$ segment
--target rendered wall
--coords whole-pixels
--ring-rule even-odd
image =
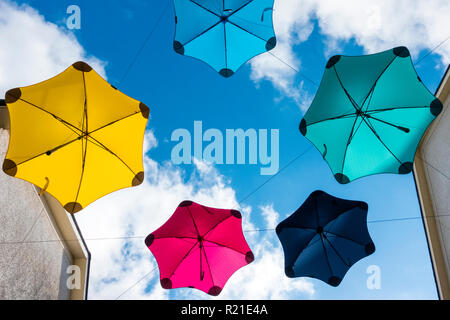
[[[417,154],[415,169],[416,179],[424,217],[424,221],[429,241],[437,283],[440,290],[441,298],[450,299],[450,183],[450,96],[449,73],[448,71],[438,92],[438,96],[444,105],[443,111],[437,119],[429,129],[422,142]]]
[[[60,239],[52,221],[38,195],[34,186],[26,182],[12,178],[0,171],[0,299],[70,299],[70,290],[66,287],[67,276],[66,271],[68,266],[72,264],[70,254],[60,241],[44,242],[50,240],[56,240]],[[7,151],[9,136],[8,131],[0,128],[0,163],[2,163]],[[17,242],[13,244],[4,244],[4,242]],[[36,243],[21,243],[32,241]]]

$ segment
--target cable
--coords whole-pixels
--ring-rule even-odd
[[[440,47],[446,42],[450,39],[450,36],[447,37],[447,38],[437,45],[437,46],[430,50],[421,58],[415,63],[416,67],[418,65],[426,58],[430,55],[436,50]]]
[[[134,65],[149,41],[153,35],[154,31],[156,30],[160,23],[162,19],[162,18],[168,9],[171,2],[171,0],[167,0],[167,2],[166,6],[161,13],[153,27],[151,29],[144,41],[142,45],[139,49],[131,62],[126,70],[126,71],[122,77],[119,82],[119,85],[125,80]]]
[[[136,286],[142,281],[146,278],[158,268],[159,267],[155,267],[155,268],[151,270],[151,271],[146,274],[132,286],[128,288],[128,289],[123,292],[116,298],[113,300],[117,300],[119,299],[125,294]]]
[[[281,62],[296,72],[305,79],[312,84],[318,88],[319,86],[316,82],[312,80],[308,77],[292,66],[288,63],[283,60],[271,52],[267,52],[279,61]]]

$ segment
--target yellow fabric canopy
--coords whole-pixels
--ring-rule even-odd
[[[51,79],[35,85],[11,90],[6,93],[5,100],[10,114],[11,130],[9,148],[3,166],[3,171],[8,175],[25,180],[43,188],[52,195],[72,214],[78,212],[96,200],[116,190],[139,185],[144,181],[143,154],[143,141],[150,110],[146,105],[125,95],[110,85],[88,65],[83,62],[77,62],[62,73]]]

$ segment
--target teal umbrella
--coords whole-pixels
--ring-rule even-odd
[[[351,57],[347,56],[334,56],[329,60],[320,86],[312,104],[300,124],[300,132],[315,145],[329,165],[337,181],[343,185],[364,176],[385,173],[407,174],[412,171],[416,149],[424,133],[433,120],[442,112],[443,105],[424,85],[415,70],[407,47],[398,47],[391,50],[371,55]]]

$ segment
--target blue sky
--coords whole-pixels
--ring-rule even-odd
[[[54,2],[38,0],[18,2],[27,4],[37,10],[47,22],[58,26],[61,33],[67,37],[72,33],[84,51],[82,56],[100,61],[109,82],[125,93],[146,103],[151,109],[151,114],[147,168],[175,176],[177,185],[201,189],[200,183],[219,185],[232,195],[235,202],[253,191],[269,178],[259,174],[259,165],[223,165],[203,170],[195,165],[175,167],[170,164],[171,151],[175,144],[170,139],[172,132],[180,127],[193,131],[194,120],[202,120],[204,129],[217,128],[223,132],[227,129],[280,129],[280,168],[311,145],[297,130],[304,110],[317,88],[298,74],[294,74],[273,57],[264,57],[270,64],[267,69],[278,71],[276,78],[258,73],[261,63],[248,63],[229,79],[224,79],[202,62],[176,54],[172,48],[174,29],[174,14],[171,6],[164,14],[160,23],[125,79],[120,81],[149,32],[164,9],[168,0],[95,1],[75,0]],[[332,288],[316,280],[308,279],[293,289],[286,283],[286,294],[280,291],[278,297],[285,299],[433,299],[437,297],[422,221],[418,219],[409,221],[369,223],[369,230],[377,248],[376,253],[356,264],[346,276],[340,287]],[[337,197],[365,201],[369,204],[369,221],[421,216],[413,176],[383,175],[362,178],[346,186],[338,185],[319,153],[314,148],[242,204],[243,212],[251,211],[248,228],[265,228],[270,219],[263,213],[270,209],[277,214],[280,221],[295,211],[314,190],[321,189]],[[327,14],[320,8],[312,9],[311,1],[304,1],[305,6],[296,6],[296,10],[312,10],[293,18],[302,22],[289,26],[296,31],[281,36],[281,50],[277,53],[315,82],[319,84],[327,59],[334,54],[356,55],[385,50],[402,45],[410,47],[415,61],[448,35],[434,26],[425,25],[433,34],[433,38],[421,36],[422,40],[412,39],[413,23],[405,22],[407,30],[384,30],[378,34],[390,40],[376,39],[357,33],[355,28],[336,27],[332,32],[327,23]],[[136,266],[140,264],[151,269],[155,261],[140,239],[106,244],[89,243],[94,255],[91,298],[115,298],[107,293],[109,283],[114,293],[120,293],[130,287],[145,274],[145,270]],[[114,211],[113,205],[125,197],[119,194],[100,200],[79,217],[87,239],[99,236],[146,235],[155,229],[134,227],[131,217],[128,225],[109,227],[100,215],[91,212],[102,210],[104,220],[107,210]],[[186,298],[205,299],[209,296],[185,289],[170,293],[158,293],[158,272],[154,272],[123,298]],[[417,65],[417,70],[426,86],[434,92],[448,64],[448,54],[436,52]],[[82,28],[73,32],[65,30],[66,8],[73,4],[80,5],[82,14]],[[381,268],[382,290],[370,290],[366,287],[367,269],[372,264]],[[110,272],[100,272],[101,263],[95,261],[96,252],[117,250],[108,257],[121,267]],[[249,244],[267,243],[279,257],[281,250],[276,238],[269,234],[251,234]],[[233,293],[224,292],[226,297],[243,298],[272,298],[269,293],[265,296],[240,293],[238,288],[229,288]],[[162,215],[169,216],[178,203],[165,203],[157,208],[167,208]],[[289,89],[283,89],[275,79],[287,79]],[[154,209],[140,207],[143,216]],[[199,190],[189,190],[189,194],[201,197]],[[93,223],[104,223],[105,227],[92,228]],[[213,183],[205,177],[205,173],[214,175]],[[128,269],[126,263],[133,263],[137,269]],[[273,14],[280,15],[286,11],[281,8]],[[300,96],[292,97],[292,90],[299,92]],[[281,271],[283,261],[275,261]],[[434,1],[433,6],[444,5],[439,1]],[[280,30],[290,27],[280,23]],[[305,28],[305,35],[298,31]],[[147,219],[155,219],[150,213]],[[122,233],[113,233],[122,228]]]

